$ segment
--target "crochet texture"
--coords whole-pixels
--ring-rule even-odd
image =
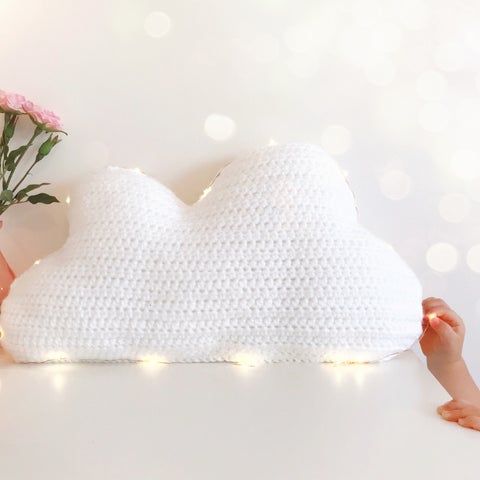
[[[3,345],[18,362],[62,361],[106,361],[137,360],[153,357],[167,361],[234,361],[242,355],[255,355],[266,361],[376,361],[410,347],[420,333],[421,289],[415,276],[389,245],[375,237],[358,224],[353,196],[335,161],[317,146],[299,144],[263,148],[233,161],[218,174],[210,193],[190,207],[182,202],[165,186],[137,171],[109,167],[78,187],[72,195],[70,214],[70,235],[63,247],[17,278],[2,307],[1,322],[4,332]]]

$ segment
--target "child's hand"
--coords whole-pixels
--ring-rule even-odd
[[[437,411],[445,420],[455,422],[464,427],[474,429],[480,431],[480,407],[458,400],[453,400],[437,408]]]
[[[462,360],[462,351],[465,332],[465,328],[462,320],[442,299],[430,297],[422,302],[424,315],[422,325],[424,332],[420,340],[421,349],[425,355],[430,366],[445,366]]]

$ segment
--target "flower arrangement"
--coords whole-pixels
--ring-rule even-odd
[[[0,114],[4,114],[4,122],[0,140],[0,176],[1,182],[0,205],[0,216],[11,206],[26,203],[36,204],[40,203],[47,204],[58,202],[57,198],[46,193],[39,193],[38,189],[50,183],[24,184],[28,176],[34,167],[49,154],[60,141],[59,134],[64,134],[60,119],[56,114],[37,105],[21,95],[14,93],[8,93],[0,90]],[[26,115],[32,123],[33,131],[30,138],[26,144],[13,147],[11,146],[19,117]],[[27,164],[25,157],[30,148],[36,148],[36,156]],[[37,141],[43,137],[43,142]]]

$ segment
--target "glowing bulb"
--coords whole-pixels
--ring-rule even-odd
[[[480,244],[478,244],[468,249],[466,260],[468,265],[470,269],[476,273],[480,273]]]
[[[388,198],[392,200],[400,200],[404,198],[409,194],[411,187],[411,180],[409,176],[405,173],[401,171],[397,170],[391,170],[391,171],[384,173],[379,180],[381,192]]]
[[[144,29],[148,35],[154,38],[160,38],[166,35],[169,31],[171,27],[171,21],[169,17],[164,13],[159,11],[155,11],[150,13],[145,19],[144,24]]]
[[[207,136],[216,141],[225,141],[229,139],[235,133],[236,127],[235,123],[230,117],[220,114],[210,114],[206,119],[204,125],[204,130]]]
[[[427,317],[429,321],[434,320],[432,319],[437,318],[437,314],[435,312],[431,312],[427,314]]]
[[[273,146],[278,145],[278,142],[272,138],[271,138],[268,143],[268,146]]]
[[[232,358],[232,362],[241,366],[248,367],[255,367],[260,365],[264,363],[264,359],[260,355],[253,353],[244,352],[240,352]]]
[[[141,169],[137,167],[133,167],[135,168],[131,168],[131,172],[132,171],[139,174],[143,173]]]
[[[351,141],[351,136],[349,130],[343,126],[339,125],[330,125],[322,132],[320,140],[322,147],[328,152],[334,155],[340,155],[344,153],[349,149]]]
[[[34,265],[39,265],[41,263],[41,259],[37,259],[34,263]]]
[[[438,272],[444,273],[454,270],[458,263],[458,251],[453,245],[443,242],[439,242],[429,247],[426,254],[426,261],[430,268]]]
[[[57,351],[53,351],[48,353],[46,358],[45,361],[50,362],[67,362],[68,360],[68,356],[65,352]]]
[[[0,339],[3,339],[4,337],[4,332],[2,328],[0,326]]]
[[[71,200],[70,196],[67,196],[65,200],[66,205],[67,204],[70,204]]]
[[[144,369],[151,372],[155,371],[161,368],[165,367],[168,362],[166,357],[153,354],[144,356],[139,359],[139,365]]]

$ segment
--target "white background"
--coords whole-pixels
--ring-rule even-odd
[[[425,286],[425,295],[443,296],[464,318],[468,329],[465,354],[476,377],[480,381],[480,273],[480,260],[468,250],[480,243],[480,15],[477,2],[418,0],[309,0],[206,0],[146,1],[0,0],[0,89],[19,92],[60,114],[70,136],[37,169],[31,180],[52,181],[50,191],[65,201],[72,185],[84,175],[108,164],[137,167],[165,183],[187,202],[194,202],[219,168],[244,149],[275,142],[304,141],[319,143],[336,156],[356,193],[362,223],[392,244],[414,269]],[[68,232],[66,203],[49,206],[21,206],[6,213],[0,239],[2,249],[17,273],[61,246]],[[451,245],[441,247],[428,250],[439,242]]]

